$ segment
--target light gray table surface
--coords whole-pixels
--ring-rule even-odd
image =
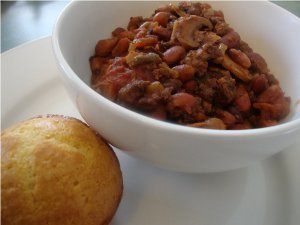
[[[21,44],[44,37],[52,35],[53,26],[58,16],[63,9],[70,1],[1,1],[1,52],[4,52]],[[299,17],[300,17],[300,1],[274,1],[274,3],[288,10]]]

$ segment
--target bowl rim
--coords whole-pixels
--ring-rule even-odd
[[[59,39],[59,34],[65,15],[73,7],[81,1],[72,1],[62,10],[55,23],[51,39],[55,58],[61,71],[60,76],[62,77],[67,77],[67,80],[73,84],[79,90],[81,90],[91,97],[98,103],[106,107],[110,108],[111,111],[119,113],[126,116],[133,123],[143,125],[157,129],[162,129],[168,132],[181,133],[197,136],[201,135],[202,136],[224,138],[241,138],[246,139],[264,135],[264,137],[269,136],[273,136],[280,133],[292,133],[295,131],[300,130],[300,118],[298,118],[272,126],[268,127],[239,130],[220,130],[214,129],[196,128],[160,120],[147,116],[124,107],[108,99],[101,95],[90,87],[90,86],[80,79],[67,62],[60,48]],[[289,16],[294,16],[297,22],[300,26],[300,18],[279,6],[269,1],[260,1],[280,10]]]

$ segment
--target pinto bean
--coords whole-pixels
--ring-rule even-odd
[[[240,37],[238,33],[234,31],[231,31],[229,32],[222,37],[219,41],[220,42],[226,45],[227,45],[228,48],[232,48],[236,46],[240,43]]]
[[[241,123],[238,123],[232,126],[231,129],[233,130],[237,130],[250,129],[252,128],[251,124],[247,121],[245,121]]]
[[[263,103],[275,103],[277,99],[281,98],[285,95],[284,94],[282,90],[279,86],[280,85],[272,85],[269,87],[259,95],[256,101],[256,102]]]
[[[284,92],[282,90],[279,85],[272,85],[269,87],[259,95],[256,101],[257,102],[253,104],[253,107],[259,109],[261,112],[263,118],[265,119],[278,120],[283,118],[289,114],[290,110],[290,98],[284,96]]]
[[[194,80],[190,80],[188,81],[183,84],[183,88],[185,89],[187,93],[192,93],[196,90],[197,86],[197,82]]]
[[[89,61],[90,63],[91,70],[94,75],[98,75],[102,73],[101,72],[103,66],[106,62],[107,61],[103,58],[99,57],[91,57]]]
[[[204,114],[205,113],[199,112],[197,113],[196,113],[194,117],[196,121],[201,122],[202,122],[208,119],[209,117]]]
[[[206,114],[210,114],[212,112],[213,108],[212,103],[202,99],[202,105],[203,109]]]
[[[266,62],[262,56],[257,53],[253,52],[249,53],[247,55],[249,58],[251,62],[251,68],[255,69],[256,70],[261,73],[265,73],[264,74],[268,73],[269,70]]]
[[[232,48],[228,50],[228,53],[231,59],[235,62],[247,69],[251,66],[251,64],[250,60],[246,54],[239,50]]]
[[[135,39],[134,43],[137,48],[143,48],[147,46],[153,46],[158,43],[158,39],[157,36],[147,36],[149,37],[138,38],[140,39]]]
[[[267,77],[263,74],[258,75],[254,76],[253,81],[252,79],[251,87],[255,94],[258,94],[262,92],[268,88],[268,86],[269,86]]]
[[[232,127],[237,121],[237,120],[234,116],[234,115],[227,111],[223,111],[222,113],[222,117],[221,118],[224,123],[227,127]]]
[[[158,106],[155,110],[150,113],[150,116],[157,119],[162,120],[166,120],[167,116],[167,111],[165,106],[161,105],[162,106]]]
[[[95,48],[95,55],[98,56],[104,57],[110,54],[110,53],[113,49],[117,43],[118,42],[118,38],[114,37],[112,38],[101,40],[99,40]]]
[[[135,39],[138,39],[146,37],[146,36],[148,32],[148,30],[144,28],[141,28],[137,29],[133,32],[137,35],[135,35]]]
[[[143,17],[139,16],[135,16],[137,17],[130,17],[130,20],[127,26],[128,31],[129,30],[133,30],[138,28],[144,21]]]
[[[290,103],[289,99],[284,98],[280,98],[282,99],[278,99],[275,103],[271,104],[272,103],[255,103],[254,102],[253,107],[260,110],[261,112],[261,118],[265,119],[266,120],[279,120],[283,118],[289,114],[290,110]]]
[[[275,105],[276,109],[276,114],[275,118],[278,120],[280,120],[287,116],[290,112],[290,98],[288,97],[283,97],[279,99],[278,99]]]
[[[196,71],[195,68],[190,65],[186,64],[181,64],[183,65],[179,65],[172,68],[177,71],[178,71],[179,75],[179,79],[184,82],[189,81],[187,80],[192,80],[194,77]]]
[[[171,102],[168,104],[171,104],[176,107],[183,109],[186,113],[191,114],[194,107],[195,107],[196,103],[197,102],[195,97],[192,95],[185,93],[177,93],[171,96]]]
[[[235,104],[237,107],[241,112],[245,112],[249,111],[249,110],[251,106],[251,104],[248,94],[246,94],[241,96],[235,100]]]
[[[128,38],[129,40],[133,40],[135,38],[135,34],[133,32],[125,30],[126,31],[124,31],[120,33],[119,33],[117,37],[120,39],[124,38]]]
[[[122,32],[126,31],[124,28],[118,27],[113,31],[112,30],[112,34],[114,37],[118,37]]]
[[[163,53],[163,58],[165,62],[169,65],[171,65],[177,62],[183,58],[184,58],[185,54],[186,54],[186,50],[181,46],[173,46]]]
[[[172,31],[168,29],[161,26],[158,26],[153,28],[153,33],[159,36],[160,38],[161,39],[165,41],[171,40],[170,39],[172,32]]]
[[[167,26],[170,15],[170,13],[166,12],[159,12],[155,14],[153,18],[154,23],[155,22],[158,22],[160,25],[165,27]]]
[[[112,55],[113,57],[120,56],[124,55],[124,53],[127,53],[130,42],[131,41],[127,38],[123,38],[119,40],[117,44],[112,51]]]
[[[278,124],[278,121],[267,119],[262,118],[258,118],[257,123],[258,126],[261,127],[265,127],[274,126]]]
[[[159,7],[155,10],[155,13],[162,12],[170,12],[168,13],[172,12],[173,9],[172,4],[165,4],[167,5],[163,5]]]
[[[248,93],[243,85],[239,85],[237,88],[236,92],[236,96],[237,96],[234,102],[234,103],[240,112],[246,112],[250,110],[251,106],[251,102]]]
[[[171,92],[169,93],[174,93],[178,92],[181,88],[182,86],[182,82],[178,79],[167,79],[164,83],[163,81],[163,86]]]

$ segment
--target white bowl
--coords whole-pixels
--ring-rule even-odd
[[[260,53],[266,60],[271,70],[280,81],[283,89],[292,100],[292,111],[289,116],[282,124],[271,127],[236,131],[230,130],[222,130],[198,129],[164,122],[147,117],[122,107],[101,96],[90,87],[90,75],[89,58],[94,52],[94,48],[98,40],[110,37],[112,30],[118,26],[125,27],[131,16],[150,16],[156,8],[167,2],[132,1],[128,2],[92,1],[74,1],[69,4],[60,16],[55,27],[53,35],[53,46],[58,65],[62,72],[61,77],[74,103],[87,123],[96,130],[114,146],[135,157],[143,159],[161,167],[178,171],[191,172],[213,172],[229,170],[244,167],[270,156],[282,150],[300,138],[300,63],[299,59],[300,45],[300,19],[281,8],[269,2],[262,1],[248,2],[229,2],[225,1],[211,2],[212,8],[222,10],[227,21],[255,51]]]

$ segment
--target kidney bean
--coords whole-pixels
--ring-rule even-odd
[[[165,62],[169,65],[171,65],[177,62],[182,59],[185,55],[186,54],[186,50],[181,46],[173,46],[163,53],[163,58]]]
[[[153,18],[153,21],[157,22],[162,26],[166,27],[167,26],[170,15],[170,13],[166,12],[159,12],[155,14]]]
[[[113,49],[117,43],[118,42],[118,38],[114,37],[113,38],[101,40],[99,41],[98,42],[95,48],[95,54],[96,56],[100,56],[104,57],[110,54]]]
[[[239,50],[232,48],[228,50],[228,53],[231,59],[235,62],[247,69],[251,66],[251,64],[250,60],[246,54]]]
[[[184,82],[189,81],[187,80],[192,80],[194,77],[196,71],[195,68],[190,65],[186,64],[181,64],[183,65],[179,65],[172,68],[177,71],[178,71],[179,75],[179,79]]]

